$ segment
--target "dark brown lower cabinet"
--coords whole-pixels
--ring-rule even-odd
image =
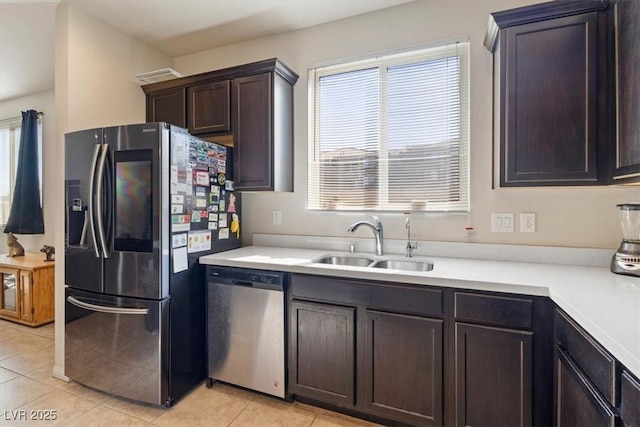
[[[365,383],[365,408],[371,413],[417,425],[443,425],[443,320],[383,312],[366,309],[365,367],[364,371]]]
[[[464,426],[528,426],[532,424],[532,406],[533,332],[468,324],[456,322],[455,327],[456,414],[457,425]]]
[[[620,413],[624,427],[640,426],[640,382],[624,369],[621,376],[621,400]]]
[[[566,352],[557,346],[556,351],[556,423],[557,427],[568,426],[608,426],[613,427],[617,425],[616,414],[594,388],[581,370]]]
[[[293,300],[290,305],[291,323],[290,346],[291,346],[289,392],[345,407],[353,407],[355,403],[355,308],[311,302]]]

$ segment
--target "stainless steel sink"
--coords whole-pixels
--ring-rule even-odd
[[[352,256],[344,256],[328,255],[315,260],[313,262],[325,264],[337,265],[352,266],[366,267],[373,263],[374,259],[366,257]]]
[[[433,270],[434,264],[428,261],[408,260],[380,260],[373,264],[371,267],[375,268],[386,269],[402,270],[409,271],[429,271]]]

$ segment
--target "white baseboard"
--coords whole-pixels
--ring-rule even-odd
[[[55,378],[62,380],[69,383],[70,379],[65,375],[64,370],[64,368],[56,366],[54,366],[52,372],[52,376]]]

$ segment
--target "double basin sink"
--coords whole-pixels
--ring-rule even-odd
[[[419,272],[432,271],[434,266],[433,262],[424,260],[402,259],[381,258],[376,259],[365,256],[341,255],[325,255],[312,261],[316,263],[333,265],[348,266],[365,267],[379,269],[398,270]]]

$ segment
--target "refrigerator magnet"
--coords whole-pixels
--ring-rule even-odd
[[[218,214],[214,213],[209,213],[208,218],[209,221],[218,221]]]
[[[204,187],[196,187],[196,189],[195,193],[196,197],[206,197],[206,188]]]
[[[206,154],[198,154],[197,156],[197,160],[196,167],[200,168],[201,169],[208,169],[208,155]]]
[[[226,210],[225,207],[225,202],[224,200],[220,200],[219,203],[219,207],[220,211],[224,211]]]
[[[176,234],[172,235],[172,247],[175,248],[182,247],[187,245],[187,233],[183,233],[179,234]]]
[[[220,228],[223,228],[228,226],[228,220],[227,216],[229,216],[225,213],[221,213],[220,215],[219,213],[219,220],[218,218]]]
[[[188,233],[188,242],[187,251],[190,253],[211,250],[211,233],[208,229],[203,231],[193,231]]]
[[[209,222],[208,225],[208,229],[211,230],[217,230],[217,222]]]
[[[201,219],[200,212],[196,210],[194,210],[191,215],[191,222],[198,223],[196,222],[200,222],[200,217]]]
[[[205,187],[209,185],[209,175],[207,171],[196,170],[195,172],[194,170],[194,181],[195,185],[200,186],[205,186]]]
[[[229,205],[227,211],[231,213],[237,212],[236,211],[236,204],[235,206],[236,200],[236,196],[232,193],[230,193],[229,196]]]
[[[203,198],[196,198],[196,207],[199,208],[206,208],[207,204],[207,200]]]
[[[174,165],[172,165],[170,169],[170,182],[173,183],[177,183],[178,181],[178,166]]]
[[[220,228],[219,231],[219,239],[229,239],[229,229],[227,228]]]
[[[182,247],[180,248],[174,249],[173,254],[173,272],[176,273],[187,270],[188,266],[187,247]]]
[[[234,184],[232,180],[227,180],[225,183],[225,190],[230,191],[234,191]]]
[[[226,174],[226,160],[222,159],[218,159],[217,167],[218,171],[218,173],[225,174]]]
[[[182,205],[178,205],[172,204],[171,207],[171,213],[174,214],[182,214],[184,210],[184,206]]]
[[[236,234],[236,238],[240,239],[240,222],[239,217],[236,213],[232,213],[232,220],[230,226],[230,232]]]
[[[226,177],[223,173],[219,173],[217,177],[218,183],[220,186],[224,185],[226,181]]]
[[[174,204],[183,204],[184,202],[184,196],[182,195],[172,195],[171,198],[171,203]]]

